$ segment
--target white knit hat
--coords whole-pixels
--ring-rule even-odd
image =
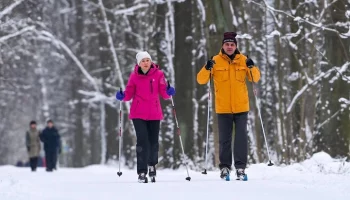
[[[152,59],[150,55],[147,51],[142,51],[144,52],[138,52],[136,56],[138,66],[142,60],[142,59],[147,58],[149,58],[151,61],[152,63]]]

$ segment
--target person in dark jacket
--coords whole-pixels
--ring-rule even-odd
[[[29,157],[30,166],[32,171],[35,172],[37,167],[39,154],[40,154],[41,147],[40,138],[39,139],[40,132],[37,130],[36,123],[35,121],[31,121],[30,124],[30,128],[26,133],[26,145]]]
[[[40,137],[41,141],[44,143],[44,147],[46,162],[46,171],[51,172],[56,168],[57,157],[60,152],[61,154],[60,142],[61,144],[60,137],[60,136],[57,129],[55,128],[52,120],[48,120],[47,123],[47,127],[41,132]]]

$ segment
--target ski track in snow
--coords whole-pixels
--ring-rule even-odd
[[[321,172],[317,172],[314,167],[320,166],[317,164],[303,166],[299,164],[285,167],[269,167],[264,164],[251,165],[246,171],[249,180],[245,182],[234,180],[234,174],[231,174],[231,182],[224,181],[219,178],[219,171],[209,171],[207,175],[202,175],[201,172],[194,171],[190,171],[191,181],[186,181],[187,174],[184,168],[175,171],[167,170],[158,170],[157,182],[144,184],[137,182],[137,175],[135,170],[122,169],[123,175],[120,177],[117,176],[117,168],[110,166],[102,166],[96,165],[78,169],[66,168],[61,168],[57,171],[52,173],[47,173],[42,167],[35,173],[30,172],[29,168],[18,168],[11,166],[4,166],[0,167],[0,200],[28,200],[32,199],[53,200],[90,200],[101,199],[125,200],[132,199],[173,200],[198,199],[202,200],[223,199],[242,199],[246,200],[283,199],[311,199],[324,200],[334,199],[341,200],[350,199],[350,173],[348,172],[341,174]]]

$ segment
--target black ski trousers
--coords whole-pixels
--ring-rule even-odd
[[[137,141],[136,147],[137,159],[137,174],[143,173],[147,174],[147,166],[155,166],[158,162],[159,140],[160,120],[151,120],[133,119],[133,123],[136,131]]]
[[[236,169],[241,168],[245,169],[247,164],[248,145],[247,130],[247,126],[248,112],[242,112],[244,113],[230,114],[218,114],[219,142],[219,158],[220,162],[219,167],[221,169],[225,167],[231,169],[232,163],[232,149],[231,145],[232,143],[232,139],[233,123],[235,123],[235,127],[234,150],[234,165]]]

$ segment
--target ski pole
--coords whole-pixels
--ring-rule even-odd
[[[178,134],[180,139],[180,143],[182,150],[183,157],[184,159],[186,158],[185,155],[183,144],[181,136],[180,128],[179,127],[177,118],[176,113],[175,105],[174,104],[173,98],[171,95],[171,100],[173,111],[173,112],[175,119],[176,123],[177,131]],[[190,181],[191,179],[190,175],[189,177],[188,167],[186,161],[184,163],[186,167],[187,175],[186,180]],[[168,88],[170,88],[170,84],[168,80]]]
[[[211,96],[211,86],[212,72],[210,68],[210,75],[208,91],[208,97],[207,114],[207,125],[206,140],[205,157],[205,167],[203,172],[201,173],[203,174],[207,174],[208,163],[207,160],[208,150],[209,134],[209,130],[210,116],[210,112]],[[213,55],[211,58],[212,61],[213,57]]]
[[[263,130],[263,134],[267,150],[268,157],[269,161],[268,166],[272,166],[274,165],[271,160],[270,157],[269,149],[267,141],[265,132],[262,119],[260,110],[258,98],[256,92],[255,86],[254,84],[254,80],[251,68],[252,68],[250,65],[250,72],[252,80],[253,93],[254,93],[256,103],[258,111],[261,124],[262,130]]]
[[[119,160],[118,158],[119,162],[119,172],[116,174],[120,177],[122,174],[121,170],[120,172],[121,162],[121,148],[122,132],[122,108],[121,110],[122,106],[122,101],[120,101],[119,112]],[[120,91],[122,94],[122,90],[120,87]]]

